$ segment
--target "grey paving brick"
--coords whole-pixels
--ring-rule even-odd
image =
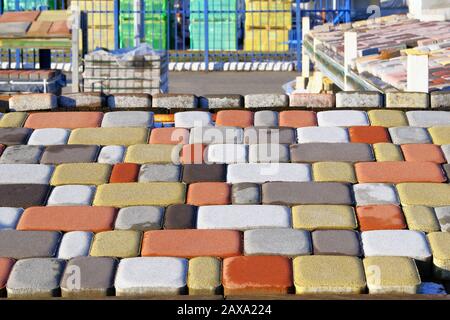
[[[450,106],[450,92],[446,91],[435,91],[437,92],[433,92],[430,94],[431,98],[431,108],[449,108]]]
[[[119,212],[115,224],[115,229],[120,230],[131,230],[142,231],[162,229],[162,226],[164,213],[164,209],[162,207],[148,206],[137,206],[133,207],[122,208]]]
[[[431,139],[428,132],[425,128],[413,127],[396,127],[392,128],[389,128],[389,132],[393,143],[398,145],[405,144],[424,144],[431,143]]]
[[[0,128],[0,144],[7,145],[25,145],[27,142],[30,135],[33,131],[33,130],[26,128]]]
[[[388,108],[421,109],[426,109],[430,107],[429,97],[427,93],[409,92],[387,92],[385,96],[386,98],[386,107]]]
[[[43,146],[19,145],[15,146],[11,146],[6,148],[2,155],[0,159],[0,164],[39,164],[43,151]]]
[[[198,104],[198,99],[195,95],[187,94],[157,94],[153,96],[153,108],[172,109],[188,109],[197,108]]]
[[[181,171],[181,167],[176,165],[152,164],[145,164],[140,167],[138,182],[176,182],[180,181]]]
[[[380,93],[376,92],[362,92],[356,91],[354,92],[338,92],[336,95],[336,107],[339,108],[379,108],[383,106],[383,97]]]
[[[245,107],[248,108],[277,108],[277,107],[281,108],[289,106],[289,96],[282,94],[252,94],[245,96]]]
[[[291,162],[298,163],[308,162],[306,163],[317,162],[331,161],[342,162],[350,162],[354,163],[359,162],[367,162],[374,161],[374,155],[371,146],[366,144],[352,143],[308,143],[306,144],[290,145],[291,158]]]
[[[232,185],[232,197],[231,195],[232,204],[261,204],[261,192],[259,184],[249,183],[238,183]]]
[[[72,93],[70,94],[66,94],[59,97],[58,102],[59,106],[63,108],[70,108],[91,109],[98,109],[102,108],[105,104],[105,99],[101,93]]]
[[[24,94],[22,95],[17,95],[13,96],[9,101],[10,110],[15,111],[28,111],[49,110],[56,109],[58,104],[57,103],[57,97],[52,94]]]
[[[109,112],[104,115],[102,122],[102,127],[153,127],[154,123],[154,116],[153,112],[139,111],[119,111],[115,112]]]
[[[29,231],[7,230],[2,230],[0,233],[0,257],[7,257],[17,259],[48,257],[53,257],[56,255],[61,236],[60,232],[40,231]]]
[[[254,117],[254,126],[257,127],[277,127],[279,122],[278,119],[278,112],[266,110],[262,111],[255,112]]]
[[[107,98],[107,104],[110,109],[115,110],[125,109],[126,110],[152,108],[152,97],[148,94],[130,93],[132,94],[116,94],[112,95]]]
[[[242,108],[244,105],[244,100],[243,96],[239,95],[232,94],[226,95],[228,94],[214,94],[212,95],[207,95],[199,97],[199,106],[202,108],[215,109],[238,108]]]

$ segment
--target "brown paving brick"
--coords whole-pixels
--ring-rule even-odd
[[[9,22],[30,22],[35,21],[38,17],[40,13],[39,11],[21,11],[19,12],[6,12],[2,15],[0,17],[0,23]]]
[[[109,207],[69,206],[60,207],[54,206],[36,207],[26,209],[22,215],[17,227],[18,230],[35,231],[43,230],[54,231],[62,231],[66,232],[73,231],[84,231],[99,232],[112,230],[117,213],[115,208]]]
[[[227,166],[222,164],[189,164],[183,166],[183,170],[182,179],[183,182],[188,184],[198,182],[226,182],[226,174]]]
[[[96,161],[100,148],[94,145],[55,145],[46,147],[41,159],[41,164],[53,164],[76,163],[91,163]]]
[[[67,21],[56,21],[54,22],[53,22],[48,32],[48,35],[53,36],[69,36],[71,33],[69,26]]]
[[[5,288],[10,272],[14,264],[14,260],[13,259],[5,258],[0,258],[0,292]]]
[[[30,114],[25,123],[24,127],[33,129],[52,128],[62,128],[66,129],[87,128],[91,128],[100,127],[103,117],[103,113],[99,112],[45,112],[43,113],[36,113]]]
[[[189,130],[182,128],[154,128],[151,132],[149,143],[152,144],[189,144]]]
[[[308,143],[304,144],[290,145],[291,158],[291,162],[295,163],[312,162],[353,162],[374,161],[374,155],[371,146],[367,144],[351,143]]]
[[[393,205],[374,205],[370,206],[361,206],[356,208],[356,211],[361,231],[384,230],[399,230],[404,229],[407,227],[404,216],[400,207]]]
[[[215,205],[226,205],[230,203],[230,187],[227,183],[215,182],[203,182],[199,183],[194,183],[189,185],[187,195],[187,204],[198,206]]]
[[[0,128],[0,144],[9,145],[15,145],[26,144],[28,140],[30,133],[31,135],[32,130],[25,128]]]
[[[241,255],[242,250],[241,235],[239,231],[221,230],[197,230],[162,230],[145,232],[142,245],[142,256],[159,256],[182,257],[189,258],[203,256],[228,257]]]
[[[279,113],[279,127],[286,127],[299,128],[304,127],[317,126],[317,116],[315,112],[309,111],[284,111]]]
[[[177,205],[172,205],[166,208],[164,219],[164,229],[194,229],[196,224],[196,219],[197,207],[189,205],[183,204]]]
[[[140,166],[136,164],[128,163],[121,163],[114,165],[114,166],[111,173],[110,179],[110,183],[121,183],[136,182],[139,174]]]
[[[382,143],[386,142],[386,143],[390,142],[390,137],[387,129],[383,127],[377,126],[360,126],[358,127],[353,127],[349,128],[350,141],[353,143],[365,143],[369,144]]]
[[[225,295],[243,295],[266,294],[288,294],[293,284],[292,275],[292,265],[290,259],[284,257],[272,256],[239,256],[225,259],[223,263],[223,283]]]
[[[432,162],[410,162],[404,161],[402,162],[375,162],[359,163],[355,164],[355,169],[358,181],[361,183],[393,183],[395,184],[405,182],[445,182],[446,178],[440,165]]]
[[[428,144],[409,144],[407,145],[402,145],[401,147],[404,157],[406,161],[425,162],[432,162],[441,164],[446,162],[445,158],[440,147],[438,145]]]
[[[254,113],[250,111],[244,110],[226,110],[222,111],[218,111],[216,121],[216,126],[222,126],[239,127],[244,128],[253,126],[254,118]]]
[[[204,163],[205,153],[205,151],[207,147],[207,145],[199,144],[187,144],[189,145],[184,145],[181,152],[181,159],[180,159],[182,164],[200,164]]]
[[[2,230],[0,233],[0,257],[7,257],[15,259],[38,258],[54,257],[56,255],[61,236],[60,232],[48,231],[29,231],[7,230]]]
[[[50,189],[48,185],[30,184],[9,184],[7,185],[0,185],[0,207],[5,207],[26,208],[34,206],[40,206],[45,204],[49,193],[49,189]]]
[[[46,21],[37,21],[33,22],[27,33],[27,35],[32,36],[46,36],[48,33],[52,24],[52,22]]]

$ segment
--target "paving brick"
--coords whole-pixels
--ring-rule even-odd
[[[247,183],[238,183],[232,185],[231,194],[231,202],[236,205],[243,204],[261,204],[261,192],[259,184]]]
[[[157,94],[153,96],[153,108],[172,109],[190,109],[197,108],[198,104],[198,99],[195,95],[185,94]]]
[[[349,185],[341,183],[327,183],[305,182],[270,182],[262,185],[262,204],[288,205],[311,204],[340,204],[345,205],[353,203],[352,194]]]
[[[428,240],[432,251],[433,257],[433,270],[434,276],[439,279],[446,280],[450,279],[450,242],[450,233],[446,232],[436,232],[428,234]]]
[[[43,148],[40,146],[18,145],[8,147],[4,150],[0,159],[0,164],[38,164],[40,161],[43,152]]]
[[[271,181],[284,182],[302,182],[311,181],[311,170],[309,165],[305,164],[278,163],[266,164],[255,164],[232,164],[228,166],[227,182],[232,184],[248,182],[249,183],[262,183]]]
[[[280,144],[254,144],[249,146],[249,154],[248,158],[250,163],[287,163],[290,159],[290,155],[289,146]]]
[[[139,164],[168,164],[178,160],[179,149],[175,145],[139,144],[128,147],[125,157],[125,162]]]
[[[332,256],[332,255],[355,256],[360,257],[362,253],[360,246],[360,240],[359,235],[357,232],[349,230],[317,230],[312,233],[313,255],[327,255]]]
[[[210,95],[207,95],[199,97],[199,108],[215,109],[238,108],[244,107],[244,100],[243,96],[239,95],[231,94],[232,95],[224,94],[214,94]]]
[[[139,174],[138,182],[176,182],[180,181],[181,167],[176,165],[167,164],[146,164],[141,166]]]
[[[375,156],[377,162],[393,162],[402,161],[404,160],[402,152],[400,148],[400,146],[394,144],[388,143],[378,143],[373,145],[373,148]]]
[[[414,260],[404,257],[368,257],[363,260],[366,276],[368,289],[370,294],[417,294],[421,283],[421,279],[416,266]]]
[[[115,281],[116,295],[130,297],[142,297],[168,295],[177,295],[183,293],[187,284],[188,262],[186,259],[167,257],[139,257],[141,258],[122,259],[117,270]]]
[[[32,164],[0,164],[0,184],[48,184],[52,175],[53,171],[53,166],[42,165]]]
[[[43,146],[52,145],[65,145],[69,138],[70,130],[63,129],[59,129],[55,128],[56,129],[38,129],[34,130],[30,137],[28,141],[28,145],[45,145]]]
[[[362,233],[362,241],[364,252],[366,257],[379,256],[396,256],[409,257],[419,261],[425,262],[431,260],[431,253],[424,233],[416,231],[406,230],[383,230],[379,231],[368,231]]]
[[[446,158],[448,164],[449,162],[450,164],[450,145],[442,145],[441,148],[445,158]]]
[[[354,169],[352,164],[344,162],[317,162],[312,165],[312,168],[314,177],[314,181],[319,182],[342,182],[355,183],[357,182]]]
[[[154,128],[151,132],[149,143],[152,144],[185,144],[189,143],[189,130],[182,128]]]
[[[450,164],[446,164],[442,166],[444,167],[443,168],[446,174],[448,179],[450,179]]]
[[[341,108],[378,108],[383,107],[383,96],[378,92],[362,92],[358,91],[350,92],[345,92],[343,91],[336,94],[336,107]]]
[[[31,231],[3,230],[0,233],[0,257],[7,257],[15,259],[21,259],[41,257],[53,257],[56,255],[61,236],[60,232],[40,231],[33,232]]]
[[[227,181],[226,174],[227,169],[226,165],[220,164],[189,164],[183,166],[182,181],[188,184],[198,182],[223,182]]]
[[[375,160],[371,146],[366,144],[348,143],[309,143],[307,144],[290,145],[291,161],[295,163],[300,162],[332,162],[366,162]]]
[[[364,143],[371,144],[382,143],[386,143],[390,142],[390,137],[388,132],[386,128],[378,126],[373,126],[369,127],[353,127],[349,128],[350,141],[353,143]]]
[[[225,295],[255,295],[266,294],[270,295],[277,294],[285,294],[289,293],[292,286],[292,266],[289,258],[274,256],[255,256],[247,257],[241,256],[228,258],[223,261],[223,286]]]
[[[31,130],[26,128],[0,128],[0,143],[4,145],[22,145],[26,144],[31,133]]]
[[[254,117],[254,126],[257,127],[277,127],[279,122],[278,121],[278,112],[272,111],[266,110],[268,111],[261,111],[255,112]]]
[[[358,206],[371,205],[375,205],[392,204],[396,205],[400,203],[399,202],[395,188],[391,184],[373,183],[366,183],[362,184],[358,184],[353,186],[355,199]]]
[[[57,97],[52,94],[48,94],[42,93],[40,94],[31,94],[15,95],[10,98],[9,103],[10,110],[15,111],[31,111],[52,110],[57,108]]]
[[[140,169],[140,166],[132,163],[119,163],[114,165],[112,169],[111,174],[109,181],[109,183],[120,183],[135,182],[137,181]]]
[[[113,165],[122,162],[124,158],[125,150],[126,152],[125,147],[121,146],[106,146],[102,148],[101,148],[100,152],[98,156],[98,162],[101,163]]]
[[[149,231],[145,233],[142,245],[142,256],[159,256],[182,257],[188,258],[205,256],[226,257],[241,255],[241,235],[238,231],[220,230],[185,230],[175,230]]]
[[[120,209],[117,218],[115,222],[115,230],[129,230],[144,231],[158,229],[162,229],[162,222],[164,214],[164,209],[160,207],[150,206],[134,206]]]
[[[244,110],[225,110],[217,112],[216,122],[216,126],[223,127],[223,126],[228,127],[236,127],[243,128],[250,127],[254,125],[254,113],[250,111]]]
[[[109,112],[104,115],[102,122],[102,127],[143,127],[147,128],[149,127],[153,127],[154,123],[154,116],[153,112],[137,111],[117,111],[115,112]]]
[[[61,281],[61,288],[62,296],[66,298],[99,298],[114,295],[114,279],[118,263],[116,259],[104,257],[79,257],[70,260],[67,264],[64,274]],[[79,287],[74,285],[73,280],[74,270],[78,270],[82,276],[79,281]]]
[[[67,21],[54,21],[51,26],[48,32],[48,34],[54,37],[59,36],[69,36],[71,35],[71,31],[68,25]]]
[[[129,230],[116,230],[112,231],[109,231],[97,233],[94,238],[90,253],[91,256],[102,257],[108,257],[129,258],[138,256],[140,252],[141,240],[141,232]]]
[[[406,161],[417,162],[431,162],[439,164],[446,163],[446,159],[445,159],[441,149],[439,146],[431,144],[409,144],[403,145],[401,147],[404,157]]]
[[[34,113],[29,115],[26,121],[24,127],[34,129],[57,128],[73,129],[82,128],[92,128],[99,127],[101,124],[103,116],[103,112],[45,112],[43,113]]]
[[[267,205],[263,206],[257,205],[228,205],[224,206],[206,206],[198,208],[197,223],[197,229],[220,229],[241,230],[245,230],[265,228],[289,228],[291,225],[290,210],[288,207]]]
[[[35,298],[47,298],[59,296],[60,282],[66,264],[64,260],[44,258],[35,258],[17,261],[14,266],[10,274],[7,284],[7,293],[9,298]]]
[[[370,206],[360,206],[356,208],[357,218],[358,216],[359,226],[361,231],[384,230],[399,230],[406,229],[407,226],[402,211],[399,206],[391,205],[374,205]]]
[[[317,113],[318,124],[319,126],[330,127],[345,127],[362,126],[366,126],[370,125],[368,117],[366,112],[361,111],[349,110],[341,110],[337,111],[325,111]]]
[[[207,127],[212,125],[212,120],[210,112],[200,111],[187,111],[185,112],[179,112],[175,114],[175,127],[180,128],[186,128],[188,129],[196,127]]]
[[[26,119],[27,119],[28,115],[27,113],[23,112],[11,112],[13,113],[4,114],[2,118],[0,120],[0,128],[18,128],[23,126]]]
[[[296,107],[319,108],[331,108],[335,107],[336,103],[335,95],[323,93],[319,94],[303,93],[295,93],[290,96],[290,107]]]
[[[1,16],[0,21],[0,22],[4,23],[9,22],[31,22],[37,19],[40,13],[39,11],[22,11],[20,12],[6,12]]]
[[[351,230],[356,229],[358,226],[354,210],[351,206],[337,205],[301,205],[299,206],[294,206],[292,209],[293,227],[297,229],[301,229],[313,231],[314,230],[330,229],[345,230]]]
[[[206,144],[208,145],[213,144],[243,144],[243,129],[235,127],[197,127],[190,130],[189,144]]]
[[[81,93],[72,93],[61,95],[58,100],[59,107],[66,108],[89,109],[89,110],[102,108],[105,104],[105,99],[101,93]]]
[[[304,127],[317,126],[317,116],[315,112],[309,111],[297,111],[291,110],[293,111],[283,111],[279,113],[279,127],[286,127],[299,128]]]
[[[128,146],[138,144],[143,144],[147,143],[148,137],[148,128],[83,128],[79,129],[73,130],[69,139],[69,144],[96,145],[106,146],[111,145],[119,145]]]
[[[366,286],[364,270],[361,260],[355,257],[343,256],[302,256],[294,259],[293,264],[294,282],[297,294],[325,293],[332,294],[356,294],[363,293]]]
[[[99,150],[99,146],[79,145],[56,145],[52,146],[47,146],[41,158],[41,164],[53,164],[55,165],[69,163],[67,164],[82,163],[91,163],[96,161]]]
[[[289,96],[282,94],[251,94],[245,96],[245,107],[248,108],[283,108],[289,106]]]
[[[230,203],[230,187],[228,184],[220,182],[202,182],[198,183],[194,183],[189,185],[187,195],[187,204],[198,206],[213,205],[225,205]]]
[[[446,207],[441,207],[435,208],[435,213],[439,223],[441,231],[446,232],[450,232],[450,207],[448,206]]]
[[[404,112],[399,110],[372,110],[368,112],[369,118],[372,126],[380,126],[389,128],[390,127],[399,127],[408,126],[408,121],[406,116]]]
[[[149,94],[141,93],[132,93],[130,94],[118,94],[110,95],[107,99],[107,104],[110,109],[115,110],[126,109],[124,110],[141,109],[146,109],[152,107],[152,99]]]
[[[397,185],[397,188],[401,202],[403,206],[408,205],[420,205],[436,207],[445,206],[450,206],[450,184],[422,183],[403,183]]]
[[[249,230],[244,232],[244,252],[246,256],[263,255],[267,255],[286,256],[291,257],[303,255],[308,255],[312,253],[311,244],[311,237],[309,231],[289,229],[260,229],[256,230]]]
[[[429,129],[429,132],[432,138],[434,144],[439,145],[443,145],[450,144],[450,126],[446,127],[433,127]]]
[[[205,163],[205,157],[207,152],[206,150],[207,146],[203,144],[189,144],[182,146],[181,152],[180,161],[183,164],[201,164]]]
[[[413,127],[423,127],[425,128],[437,126],[446,126],[450,125],[450,112],[444,111],[410,111],[405,113],[408,119],[409,125]]]
[[[297,135],[298,143],[349,143],[349,138],[347,129],[338,127],[306,127],[297,129]]]
[[[431,102],[431,108],[435,109],[440,108],[449,108],[450,106],[450,97],[449,93],[444,91],[440,92],[439,91],[437,92],[433,92],[430,94]]]
[[[441,168],[438,164],[430,162],[409,162],[402,161],[398,162],[381,162],[361,163],[355,164],[356,174],[360,183],[390,183],[415,182],[444,182],[447,180]]]
[[[100,185],[108,182],[111,172],[111,166],[106,164],[90,163],[66,163],[57,166],[52,177],[51,181],[51,185],[55,186],[66,185],[72,185],[76,184],[83,185]]]
[[[30,22],[1,22],[1,27],[0,36],[5,37],[25,37],[28,30],[30,26]]]
[[[402,209],[404,213],[409,230],[420,231],[427,233],[438,231],[440,231],[440,225],[433,208],[422,206],[404,206]]]
[[[212,257],[197,257],[189,260],[188,275],[187,283],[189,291],[189,295],[197,295],[201,296],[210,295],[216,295],[220,293],[221,285],[221,262],[219,259]]]
[[[43,185],[37,184],[7,184],[3,185],[0,185],[0,207],[10,207],[25,208],[33,206],[38,206],[45,205],[48,195],[49,191],[49,187],[47,184]]]
[[[95,187],[91,186],[75,185],[67,185],[63,186],[59,186],[54,188],[51,193],[48,199],[47,204],[49,206],[90,206],[92,202],[93,197],[95,193]]]
[[[59,246],[57,258],[62,259],[69,260],[78,257],[88,256],[93,236],[93,233],[89,232],[81,231],[74,231],[65,233],[63,237]]]
[[[240,163],[246,163],[248,160],[248,146],[239,144],[216,144],[214,145],[209,145],[205,151],[206,155],[205,160],[206,163],[223,163],[227,164]]]
[[[154,205],[159,206],[167,206],[173,204],[180,204],[184,203],[185,197],[185,186],[180,183],[168,183],[161,182],[157,183],[138,183],[112,184],[102,185],[97,188],[97,192],[94,201],[94,206],[112,206],[120,208],[130,206],[150,206]]]
[[[23,209],[21,208],[1,207],[3,208],[0,208],[0,230],[9,229],[15,229],[20,218],[23,212]]]
[[[388,108],[421,109],[426,109],[430,107],[429,97],[427,93],[409,92],[387,92],[385,96],[386,100],[386,107]]]
[[[247,127],[244,131],[244,143],[252,145],[253,144],[292,144],[296,142],[296,134],[294,129],[290,128],[284,128],[258,127]]]
[[[171,205],[167,207],[165,212],[164,219],[164,229],[191,229],[195,228],[196,222],[197,208],[190,205],[180,204],[178,205]]]
[[[14,264],[15,263],[13,259],[5,258],[0,258],[0,290],[3,294],[3,290],[5,289],[8,278]]]

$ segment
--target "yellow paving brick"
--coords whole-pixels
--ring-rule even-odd
[[[198,257],[189,260],[188,279],[188,287],[190,295],[214,295],[218,294],[219,289],[221,285],[221,262],[217,258],[211,257]]]
[[[428,233],[433,232],[440,231],[440,225],[438,220],[433,209],[429,207],[423,206],[406,206],[402,208],[408,225],[408,229],[416,231],[420,231]]]
[[[375,156],[377,162],[404,161],[403,155],[401,150],[400,147],[394,144],[388,143],[378,143],[373,145]]]
[[[115,230],[113,231],[101,232],[95,235],[93,243],[91,248],[90,255],[98,257],[111,257],[126,258],[137,257],[140,253],[142,233],[138,231],[124,230]]]
[[[314,180],[320,182],[341,182],[356,183],[357,181],[355,174],[354,168],[352,164],[343,162],[319,162],[313,164],[313,172]]]
[[[167,206],[173,204],[183,204],[185,201],[185,185],[181,183],[161,183],[135,183],[113,184],[106,184],[98,187],[94,201],[94,206],[112,206],[116,207],[139,206]]]
[[[403,206],[414,205],[418,205],[435,207],[444,206],[450,206],[450,184],[424,183],[403,183],[397,185],[397,188],[401,203]]]
[[[292,207],[293,224],[294,228],[299,229],[309,230],[332,229],[352,230],[357,228],[357,221],[353,207],[341,205],[301,205]]]
[[[128,146],[138,144],[143,144],[147,143],[149,132],[147,128],[80,128],[72,131],[68,144],[97,145],[121,145]]]
[[[100,185],[108,182],[110,176],[111,170],[111,166],[107,164],[91,163],[70,163],[68,164],[62,164],[57,166],[52,177],[51,181],[51,185],[55,186],[64,185]]]
[[[126,156],[124,161],[128,163],[147,164],[160,164],[177,163],[179,160],[179,147],[175,145],[153,144],[140,144],[131,146],[127,150]]]
[[[428,129],[431,136],[434,144],[439,145],[443,145],[450,144],[450,126],[446,126],[448,127],[433,127]]]
[[[408,121],[406,116],[403,111],[395,110],[372,110],[368,112],[369,118],[372,126],[395,127],[408,126]]]
[[[0,120],[0,128],[6,128],[23,127],[23,125],[25,121],[28,116],[28,114],[24,112],[13,112],[5,114],[4,114],[2,118]]]
[[[438,278],[444,280],[450,280],[450,232],[435,232],[429,234],[428,237],[433,256],[433,265],[434,275]]]

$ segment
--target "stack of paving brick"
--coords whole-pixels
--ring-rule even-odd
[[[450,112],[439,110],[395,110],[382,108],[373,101],[380,99],[374,93],[360,96],[344,93],[335,98],[337,106],[347,108],[316,112],[294,107],[301,99],[325,103],[325,96],[303,95],[289,99],[275,95],[250,95],[245,97],[246,108],[271,107],[260,111],[245,110],[240,96],[202,97],[213,109],[222,103],[240,110],[221,110],[216,113],[196,110],[157,115],[150,111],[5,113],[0,118],[0,287],[8,297],[103,297],[109,295],[124,297],[147,297],[157,295],[273,295],[329,293],[334,294],[417,294],[434,287],[441,288],[450,281]],[[193,96],[158,95],[153,98],[155,108],[186,101]],[[23,97],[12,97],[10,108],[17,108]],[[360,106],[369,106],[370,111],[355,110],[350,104],[359,102]],[[197,106],[196,98],[189,103]]]
[[[32,69],[28,70],[10,69],[2,69],[0,72],[0,92],[48,92],[57,94],[61,92],[61,88],[65,85],[65,76],[58,70],[44,70]]]
[[[132,56],[126,58],[101,51],[95,51],[85,56],[84,62],[83,83],[84,92],[101,92],[109,94],[116,93],[146,93],[150,94],[163,93],[168,91],[168,54],[163,52],[158,53]]]

